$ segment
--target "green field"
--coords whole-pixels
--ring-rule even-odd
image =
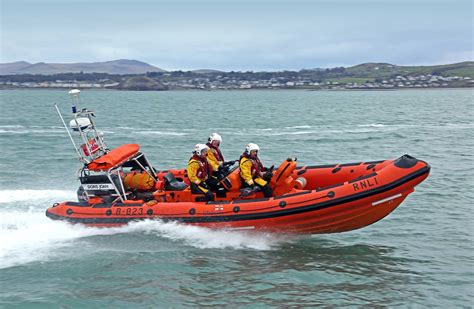
[[[337,82],[342,84],[355,83],[359,84],[363,84],[367,82],[372,82],[376,79],[372,78],[360,77],[341,77],[339,78],[329,78],[324,80],[324,81],[328,82]]]
[[[356,78],[387,78],[399,75],[424,75],[429,74],[447,76],[453,76],[470,77],[474,79],[474,62],[469,61],[453,64],[445,65],[423,66],[398,66],[385,63],[368,63],[346,68],[345,75],[349,75]]]

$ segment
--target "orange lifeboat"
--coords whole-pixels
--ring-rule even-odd
[[[265,199],[262,192],[254,192],[247,196],[241,195],[239,171],[238,167],[229,168],[220,182],[222,188],[217,191],[214,201],[204,201],[201,195],[192,194],[188,186],[185,170],[155,171],[135,144],[118,147],[87,165],[81,173],[81,184],[78,201],[69,201],[58,203],[47,209],[46,214],[50,219],[95,226],[116,226],[139,220],[152,220],[173,221],[216,229],[240,229],[287,233],[333,233],[354,230],[374,223],[388,215],[429,175],[430,167],[427,163],[408,155],[392,160],[309,166],[297,166],[296,159],[287,159],[274,171],[271,181],[274,196]]]

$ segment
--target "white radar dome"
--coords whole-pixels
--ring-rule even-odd
[[[82,118],[72,119],[69,124],[70,128],[71,128],[75,131],[79,131],[79,127],[82,130],[86,129],[91,126],[91,123],[89,119],[84,117]]]

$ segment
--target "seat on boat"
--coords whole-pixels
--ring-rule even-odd
[[[164,189],[167,191],[182,191],[188,187],[184,181],[176,179],[174,175],[172,173],[168,173],[168,174],[164,176]]]

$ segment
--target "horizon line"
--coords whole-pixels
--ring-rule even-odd
[[[81,64],[102,63],[118,61],[138,61],[162,70],[168,72],[176,72],[178,71],[189,72],[201,70],[211,70],[223,72],[275,72],[294,71],[337,68],[341,67],[346,68],[357,66],[365,64],[381,64],[392,65],[400,67],[407,66],[428,66],[449,65],[462,63],[469,62],[474,62],[474,59],[470,60],[466,60],[449,63],[445,63],[419,64],[396,64],[388,62],[373,61],[369,62],[362,62],[357,64],[343,65],[326,66],[314,67],[307,67],[296,69],[264,69],[258,70],[254,69],[234,70],[235,69],[226,70],[206,67],[202,67],[194,69],[166,69],[160,66],[141,60],[136,59],[118,58],[120,59],[106,60],[101,61],[77,62],[47,62],[43,61],[35,62],[30,62],[26,60],[20,60],[9,62],[0,62],[0,65],[11,64],[21,62],[25,62],[32,65],[44,63],[45,64]],[[72,72],[63,72],[66,73],[74,73]]]

